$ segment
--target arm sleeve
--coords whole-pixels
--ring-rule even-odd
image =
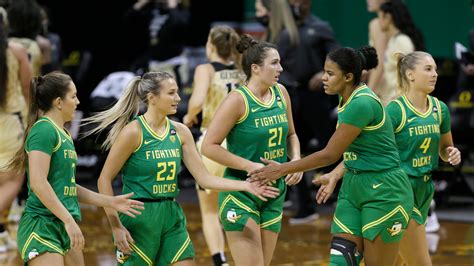
[[[352,99],[350,103],[345,106],[343,111],[339,113],[339,123],[343,123],[355,126],[362,129],[371,123],[375,118],[375,114],[373,108],[373,104],[376,102],[369,97],[358,97],[353,99]]]
[[[56,146],[58,146],[58,141],[62,141],[58,137],[56,130],[47,122],[40,122],[33,126],[27,138],[26,145],[26,151],[29,152],[36,150],[41,151],[51,156],[54,151]]]
[[[451,121],[449,109],[447,105],[444,102],[440,101],[439,101],[441,109],[442,123],[441,121],[440,129],[440,133],[443,134],[447,133],[451,131]]]
[[[402,112],[400,106],[394,101],[392,101],[387,105],[386,110],[392,124],[394,130],[396,130],[400,125],[402,118]]]

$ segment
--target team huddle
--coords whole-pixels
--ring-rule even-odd
[[[195,252],[187,230],[184,211],[176,200],[179,193],[178,176],[183,162],[197,182],[200,201],[206,203],[210,213],[219,219],[225,233],[234,263],[238,265],[269,265],[282,227],[283,204],[288,187],[301,181],[303,172],[341,162],[335,169],[315,180],[321,185],[316,196],[318,203],[326,202],[341,178],[342,182],[331,229],[330,265],[358,265],[363,258],[366,265],[393,265],[399,256],[408,263],[429,257],[423,228],[434,191],[431,172],[437,168],[439,159],[458,166],[462,156],[453,143],[450,126],[450,115],[446,104],[429,95],[434,90],[437,76],[435,62],[430,54],[418,51],[407,54],[398,54],[397,64],[399,92],[385,106],[377,94],[362,81],[362,72],[376,67],[378,63],[376,50],[371,46],[335,49],[326,56],[322,81],[326,95],[339,95],[337,126],[326,147],[302,158],[288,91],[278,80],[282,71],[278,50],[273,44],[257,41],[247,35],[238,36],[232,28],[218,25],[211,30],[206,47],[210,63],[198,66],[195,73],[195,87],[183,124],[167,117],[176,113],[180,99],[178,86],[174,76],[166,72],[149,72],[133,79],[114,106],[82,121],[93,127],[86,135],[108,130],[103,147],[109,151],[98,180],[99,194],[76,184],[75,176],[77,157],[71,135],[64,125],[73,119],[79,102],[75,85],[68,75],[56,71],[33,79],[30,88],[31,105],[24,143],[6,168],[27,172],[29,191],[25,209],[19,225],[18,246],[23,262],[34,265],[61,265],[72,262],[76,265],[83,265],[84,237],[77,223],[81,220],[79,202],[104,207],[113,233],[118,263],[125,265],[194,265]],[[196,143],[189,128],[203,111],[202,136]],[[123,181],[122,195],[114,196],[112,183],[120,172]],[[222,236],[221,226],[212,226],[218,231],[214,237]],[[138,113],[140,103],[147,107],[144,113]]]

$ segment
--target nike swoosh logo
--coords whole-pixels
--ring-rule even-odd
[[[251,111],[254,112],[259,111],[257,110],[261,109],[261,107],[256,107],[258,108],[252,108]]]
[[[65,142],[66,142],[67,139],[62,139],[63,144]]]
[[[372,185],[373,189],[376,189],[384,183],[379,183],[381,184],[374,184]]]
[[[148,141],[144,141],[145,146],[146,145],[154,140],[146,140]]]
[[[409,119],[406,121],[409,123],[416,119],[418,117],[413,117]]]

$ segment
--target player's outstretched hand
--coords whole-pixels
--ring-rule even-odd
[[[247,182],[246,185],[246,191],[256,196],[263,201],[267,201],[267,198],[276,198],[280,193],[279,189],[266,184],[263,184],[263,185],[259,182]]]
[[[267,165],[263,167],[249,172],[248,174],[249,178],[248,180],[251,182],[258,182],[266,184],[281,177],[282,175],[280,168],[281,168],[281,164],[275,161],[262,158],[260,158],[261,161]]]
[[[122,195],[114,196],[111,204],[113,208],[117,210],[117,211],[129,216],[135,218],[135,215],[139,215],[141,214],[141,210],[144,210],[144,203],[136,200],[130,199],[130,197],[132,197],[134,193],[132,193],[134,192]]]
[[[303,176],[303,172],[299,172],[295,173],[289,174],[285,177],[285,181],[288,186],[291,186],[297,184],[301,181]]]
[[[328,199],[329,199],[333,192],[337,183],[338,179],[330,173],[319,176],[312,181],[314,185],[321,185],[321,186],[317,192],[316,196],[316,200],[318,204],[326,203]]]

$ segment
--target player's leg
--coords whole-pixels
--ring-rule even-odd
[[[354,189],[360,187],[360,178],[354,174],[349,172],[344,176],[342,186],[339,192],[336,209],[334,214],[333,221],[331,228],[331,234],[333,234],[333,238],[331,242],[330,257],[330,266],[358,266],[363,257],[364,249],[362,235],[361,213],[359,199],[364,196],[358,194],[358,189]]]
[[[17,235],[18,247],[21,258],[25,264],[32,265],[64,265],[64,256],[66,252],[70,247],[70,240],[64,227],[63,223],[61,223],[59,219],[53,219],[36,215],[30,215],[29,213],[25,213],[21,218]]]
[[[330,259],[330,266],[358,266],[363,257],[363,239],[357,236],[349,234],[338,234],[333,237],[331,242]]]
[[[85,265],[84,258],[82,250],[71,249],[64,255],[65,266],[83,266]]]
[[[208,248],[211,254],[215,266],[225,265],[228,263],[224,253],[225,245],[225,239],[218,214],[218,192],[203,189],[197,185],[198,196],[200,207],[202,220],[203,232]],[[224,175],[225,167],[222,165],[215,162],[204,156],[202,156],[203,162],[210,174],[221,177]],[[200,149],[205,133],[198,139],[197,146],[200,151]],[[225,140],[222,144],[224,148],[226,147]]]
[[[425,229],[425,224],[427,220],[428,214],[434,193],[434,184],[429,176],[425,176],[424,178],[418,177],[410,177],[409,179],[413,189],[414,195],[414,206],[411,218],[400,244],[400,255],[404,262],[405,262],[409,265],[431,265],[431,261],[429,253]]]
[[[214,264],[217,266],[226,263],[226,259],[224,255],[224,250],[225,240],[223,231],[219,220],[218,213],[218,192],[212,191],[208,191],[198,188],[197,190],[201,213],[203,230],[204,236],[209,250],[213,258]]]
[[[371,173],[359,176],[362,184],[359,188],[360,193],[367,195],[371,200],[362,204],[361,209],[362,232],[364,239],[364,257],[366,265],[394,265],[398,257],[400,242],[408,225],[414,205],[414,199],[412,187],[406,174],[400,169],[396,169],[380,173]]]
[[[277,243],[278,236],[279,234],[275,232],[267,230],[261,230],[261,235],[263,252],[264,260],[264,265],[269,266]]]
[[[33,259],[28,261],[28,265],[31,266],[49,266],[53,265],[62,266],[64,265],[64,258],[61,254],[55,253],[51,253],[47,252],[38,256]]]
[[[252,219],[248,219],[246,225],[242,231],[227,231],[226,234],[228,242],[229,247],[231,251],[232,257],[236,266],[245,266],[247,265],[264,266],[264,256],[262,248],[262,241],[261,237],[260,226]]]
[[[179,261],[173,264],[170,265],[181,266],[194,266],[195,264],[194,259],[187,259],[185,260]]]
[[[409,224],[403,237],[400,244],[400,253],[403,260],[405,262],[409,265],[425,265],[427,266],[432,265],[430,257],[428,250],[428,246],[426,238],[425,228],[424,224],[418,224],[415,220],[410,220]]]
[[[153,265],[161,266],[174,265],[194,265],[195,251],[188,232],[184,212],[179,204],[175,201],[168,203],[167,214],[168,219],[165,222],[163,228],[163,233],[160,240],[161,245],[158,252],[155,256]]]
[[[387,243],[383,240],[381,235],[378,235],[375,239],[371,241],[367,239],[364,239],[364,257],[365,255],[364,261],[366,266],[386,266],[384,265],[390,266],[394,265],[398,255],[400,242],[395,242]]]
[[[281,229],[281,225],[283,214],[283,206],[285,198],[287,191],[287,186],[283,179],[279,179],[275,185],[279,188],[280,194],[277,198],[273,199],[269,199],[263,206],[260,211],[260,218],[261,216],[260,224],[261,232],[262,248],[264,259],[264,265],[270,265],[277,242],[278,236]]]

